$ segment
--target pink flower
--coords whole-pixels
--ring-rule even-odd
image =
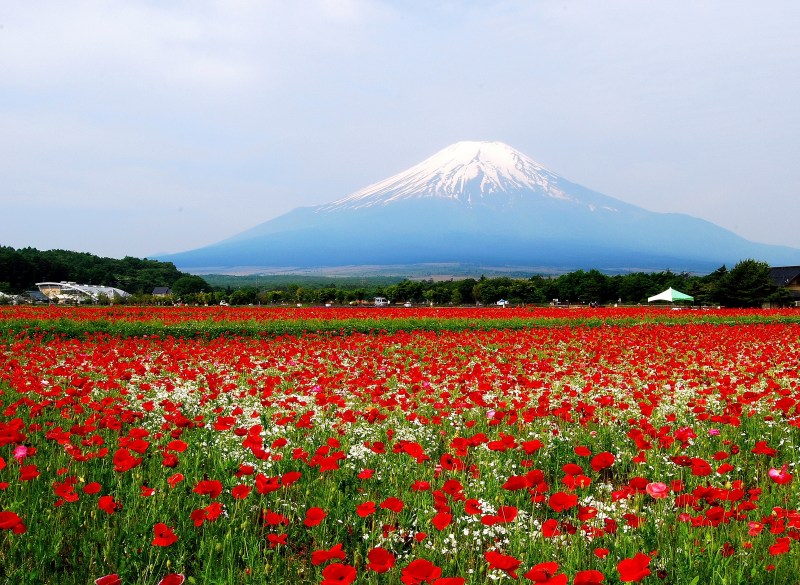
[[[19,462],[25,459],[28,455],[28,448],[24,445],[19,445],[14,448],[13,457]]]
[[[769,468],[768,475],[772,481],[780,485],[791,483],[793,476],[787,472],[787,465],[784,464],[779,472],[776,468]]]
[[[660,499],[665,498],[669,496],[669,489],[667,485],[663,483],[659,482],[653,482],[647,484],[645,489],[648,494],[655,499]]]

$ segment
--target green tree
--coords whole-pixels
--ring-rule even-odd
[[[228,300],[231,305],[241,305],[256,304],[258,301],[258,292],[256,288],[252,287],[246,287],[248,288],[237,289],[230,295]]]
[[[178,279],[173,283],[172,288],[173,295],[177,297],[182,297],[187,295],[191,295],[203,292],[210,292],[211,288],[205,280],[199,276],[193,275],[187,275]]]
[[[770,266],[765,262],[749,259],[741,261],[719,279],[717,287],[717,297],[725,306],[741,308],[750,307],[761,307],[775,291],[776,287],[770,278]]]

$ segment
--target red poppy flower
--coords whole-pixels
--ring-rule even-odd
[[[166,449],[177,452],[184,452],[188,448],[188,444],[181,440],[176,439],[171,441],[167,444]]]
[[[526,476],[510,476],[506,481],[501,487],[506,490],[512,491],[524,489],[530,486]]]
[[[10,511],[0,511],[0,529],[7,530],[11,530],[16,534],[22,534],[26,532],[26,527],[19,516],[15,513]]]
[[[592,482],[590,478],[584,475],[580,474],[578,475],[565,475],[562,482],[567,488],[573,490],[579,488],[585,488],[590,486]]]
[[[438,530],[442,531],[448,526],[449,526],[452,520],[452,515],[448,513],[444,512],[439,512],[432,518],[431,522]]]
[[[751,452],[757,454],[765,455],[770,457],[774,457],[777,453],[775,449],[770,447],[766,441],[758,441],[755,445]]]
[[[298,481],[302,477],[302,473],[298,471],[289,471],[284,474],[281,478],[281,484],[283,487],[287,487]]]
[[[153,527],[154,534],[154,538],[152,542],[153,546],[168,547],[178,541],[178,537],[170,527],[163,523],[158,523]]]
[[[20,481],[29,481],[34,479],[40,475],[37,466],[34,464],[30,464],[19,467],[19,477]]]
[[[213,499],[217,498],[222,493],[222,483],[218,480],[202,480],[193,488],[193,492],[202,495],[209,495]]]
[[[307,510],[305,518],[303,522],[306,527],[311,527],[315,526],[319,524],[323,521],[327,514],[322,508],[316,507],[312,507]]]
[[[127,448],[119,448],[113,455],[114,470],[118,472],[123,473],[141,464],[143,458],[139,457],[134,457]]]
[[[381,503],[380,506],[381,509],[386,509],[396,513],[400,513],[404,507],[404,503],[401,499],[391,496],[390,496]]]
[[[271,533],[267,535],[267,539],[270,544],[270,548],[274,548],[280,545],[287,545],[288,534],[281,534],[279,535]]]
[[[701,458],[691,458],[691,471],[692,475],[701,477],[711,475],[713,472],[713,470],[708,462]]]
[[[464,470],[465,466],[463,461],[458,457],[448,453],[444,453],[440,459],[440,464],[442,469],[450,471],[460,471]]]
[[[231,494],[234,499],[246,499],[251,491],[251,487],[244,484],[240,484],[231,489]]]
[[[115,501],[113,497],[109,495],[104,495],[99,498],[98,503],[98,508],[109,514],[114,514],[117,509],[121,509],[121,505],[119,502]]]
[[[288,525],[289,523],[289,518],[279,513],[267,509],[262,512],[262,518],[265,524],[269,526]]]
[[[790,537],[780,537],[776,539],[775,544],[771,545],[769,548],[770,555],[775,556],[787,553],[790,549],[791,539]]]
[[[445,481],[442,487],[442,491],[452,497],[457,501],[463,499],[463,485],[459,480],[455,479],[449,479]]]
[[[517,508],[512,506],[500,506],[495,515],[486,515],[481,518],[481,523],[488,526],[499,524],[512,522],[516,517],[518,513]]]
[[[323,569],[322,574],[323,579],[320,585],[348,585],[354,582],[357,576],[356,569],[352,566],[339,563],[332,563]]]
[[[97,482],[92,482],[83,486],[82,491],[86,494],[94,494],[99,492],[102,486]]]
[[[736,468],[732,465],[728,463],[725,463],[720,465],[717,469],[717,473],[722,474],[728,473],[729,472],[735,469]]]
[[[368,569],[377,573],[385,573],[395,566],[395,558],[387,549],[380,547],[376,547],[369,551],[367,555],[368,560],[367,569]]]
[[[95,579],[94,583],[97,585],[121,585],[122,581],[118,574],[115,573],[107,575]]]
[[[167,575],[160,580],[157,585],[183,585],[185,578],[183,574],[172,573]]]
[[[513,579],[518,579],[516,572],[522,561],[510,555],[506,555],[491,550],[484,553],[484,557],[489,564],[490,569],[503,571]]]
[[[568,494],[564,492],[556,492],[550,496],[548,503],[553,510],[557,512],[560,512],[576,506],[578,502],[578,496],[575,494]]]
[[[266,477],[263,473],[259,473],[255,479],[255,486],[259,494],[265,495],[275,491],[279,490],[281,486],[279,477]]]
[[[202,509],[197,509],[193,510],[190,514],[190,518],[193,522],[195,526],[199,527],[203,524],[206,518],[206,514],[205,510],[201,508]]]
[[[369,501],[358,505],[356,509],[357,515],[363,518],[365,518],[375,513],[377,508],[373,501]]]
[[[621,560],[617,565],[617,569],[620,574],[620,580],[623,582],[639,582],[651,573],[650,569],[648,568],[651,558],[645,554],[637,553],[634,557]]]
[[[604,575],[600,571],[594,570],[586,570],[584,571],[580,571],[574,576],[573,585],[598,585],[604,581]]]
[[[613,465],[615,461],[615,457],[612,453],[608,452],[601,452],[596,455],[591,459],[590,464],[592,468],[595,472],[598,472]]]
[[[560,532],[558,529],[558,521],[552,518],[545,521],[542,525],[542,535],[546,538],[551,538],[560,534]]]
[[[417,559],[410,562],[401,572],[401,582],[407,585],[421,585],[426,582],[431,583],[441,575],[441,568],[437,566],[425,559]]]
[[[567,575],[563,574],[555,574],[559,567],[558,562],[544,562],[536,565],[523,575],[528,579],[538,584],[555,585],[566,585],[567,581]]]
[[[333,559],[344,560],[346,556],[341,543],[339,543],[327,550],[318,550],[313,552],[311,558],[312,565],[316,566]]]
[[[467,499],[464,503],[464,509],[466,514],[472,515],[476,515],[482,513],[480,502],[476,499]]]
[[[167,481],[171,488],[175,488],[177,484],[184,480],[184,475],[180,473],[176,473],[168,478]]]
[[[598,509],[592,506],[579,506],[579,510],[577,516],[580,521],[585,522],[591,519],[596,517],[598,513]]]
[[[218,502],[213,502],[205,508],[206,520],[213,522],[214,521],[219,518],[224,510],[222,503]]]

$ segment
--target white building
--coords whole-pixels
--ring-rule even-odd
[[[36,283],[39,291],[50,299],[57,302],[97,302],[101,294],[110,300],[117,298],[126,298],[131,295],[127,292],[117,288],[104,286],[80,284],[73,282],[60,281],[62,282],[46,282]]]

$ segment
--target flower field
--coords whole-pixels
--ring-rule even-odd
[[[796,476],[800,452],[800,313],[789,311],[706,311],[515,309],[245,309],[31,308],[1,307],[0,316],[0,577],[9,583],[381,583],[447,585],[514,582],[582,585],[629,582],[685,584],[800,583],[800,493]]]

